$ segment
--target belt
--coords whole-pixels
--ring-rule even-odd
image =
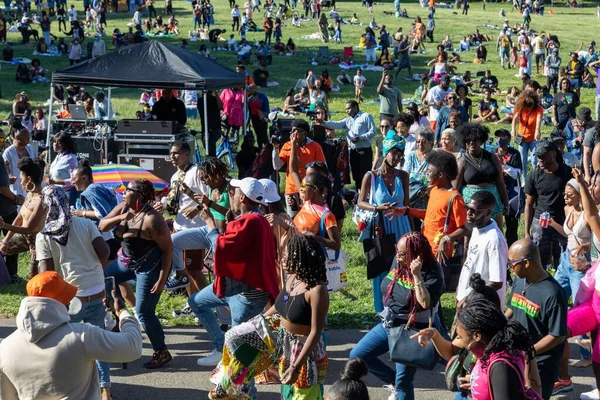
[[[83,303],[88,303],[96,300],[101,299],[105,297],[105,292],[104,290],[96,294],[88,296],[75,296]]]

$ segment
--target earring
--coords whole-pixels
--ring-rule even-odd
[[[31,181],[29,181],[26,185],[25,190],[28,192],[33,192],[36,188],[36,184]],[[33,186],[34,187],[30,189],[29,186],[31,183]]]

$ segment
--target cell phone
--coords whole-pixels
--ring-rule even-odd
[[[114,288],[116,288],[115,279],[113,276],[108,276],[110,277],[105,277],[105,289],[106,307],[110,309],[114,309],[114,300],[112,294],[113,287]]]

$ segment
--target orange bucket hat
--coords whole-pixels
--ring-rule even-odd
[[[30,280],[28,282],[26,286],[27,295],[31,297],[42,297],[51,298],[58,301],[67,306],[75,296],[77,292],[77,287],[68,283],[55,271],[47,271],[37,275]]]

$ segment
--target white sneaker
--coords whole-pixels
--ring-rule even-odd
[[[213,349],[213,351],[206,356],[198,359],[196,363],[200,366],[211,367],[217,366],[220,361],[221,361],[222,357],[222,352],[218,351],[217,349]]]
[[[387,400],[397,400],[397,393],[396,389],[394,385],[383,385],[383,388],[389,391],[390,393],[389,398],[388,396]]]
[[[583,393],[582,393],[580,397],[580,400],[600,400],[600,395],[597,389],[595,389],[589,392]]]

